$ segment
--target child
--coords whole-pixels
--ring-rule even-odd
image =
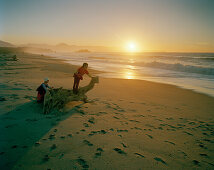
[[[75,94],[79,93],[78,92],[78,88],[80,80],[83,80],[83,75],[86,74],[90,77],[92,78],[92,77],[89,73],[87,69],[88,67],[88,63],[83,63],[82,67],[79,68],[76,73],[74,73],[73,77],[74,77],[73,92]]]
[[[42,83],[37,89],[38,93],[37,96],[37,101],[38,103],[42,103],[44,101],[44,97],[48,87],[49,88],[50,88],[49,84],[48,86],[49,80],[50,79],[46,78],[44,79],[44,83]]]

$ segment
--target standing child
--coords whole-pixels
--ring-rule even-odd
[[[42,103],[44,100],[45,93],[47,92],[47,88],[50,88],[49,84],[48,86],[49,80],[48,78],[45,78],[43,83],[37,88],[38,93],[37,96],[37,101],[38,103]]]
[[[74,73],[73,77],[74,77],[73,92],[75,94],[79,93],[78,92],[78,88],[80,80],[83,80],[83,75],[86,74],[90,77],[92,78],[92,77],[89,73],[87,69],[88,67],[88,63],[83,63],[82,67],[79,68],[76,73]]]

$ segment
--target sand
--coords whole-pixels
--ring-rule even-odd
[[[49,77],[51,86],[57,87],[72,88],[73,82],[73,72],[78,68],[65,63],[61,60],[54,59],[46,56],[24,53],[20,51],[10,49],[11,53],[1,58],[0,107],[0,169],[19,169],[28,170],[49,169],[53,170],[66,169],[165,169],[214,169],[214,98],[188,90],[179,88],[172,85],[163,84],[140,80],[132,80],[100,78],[100,82],[87,94],[90,103],[84,103],[80,101],[72,102],[67,105],[68,111],[67,113],[50,114],[46,115],[42,114],[42,106],[35,102],[36,93],[36,89],[42,82],[44,77]],[[5,57],[16,54],[18,61],[5,61]],[[90,80],[85,76],[80,86],[86,86]],[[93,70],[89,70],[94,76],[100,72]]]

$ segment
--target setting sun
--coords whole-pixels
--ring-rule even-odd
[[[138,50],[137,44],[134,42],[128,42],[126,45],[126,50],[129,52],[137,52]]]

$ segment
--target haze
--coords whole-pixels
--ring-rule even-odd
[[[16,1],[0,0],[0,40],[10,42],[15,44],[38,43],[53,44],[64,43],[72,45],[97,46],[104,46],[109,47],[114,51],[124,51],[124,46],[130,42],[134,42],[139,47],[138,51],[166,51],[189,52],[214,52],[214,0],[121,0],[92,0],[88,1],[84,0],[63,0],[59,1],[53,0],[20,0]]]

